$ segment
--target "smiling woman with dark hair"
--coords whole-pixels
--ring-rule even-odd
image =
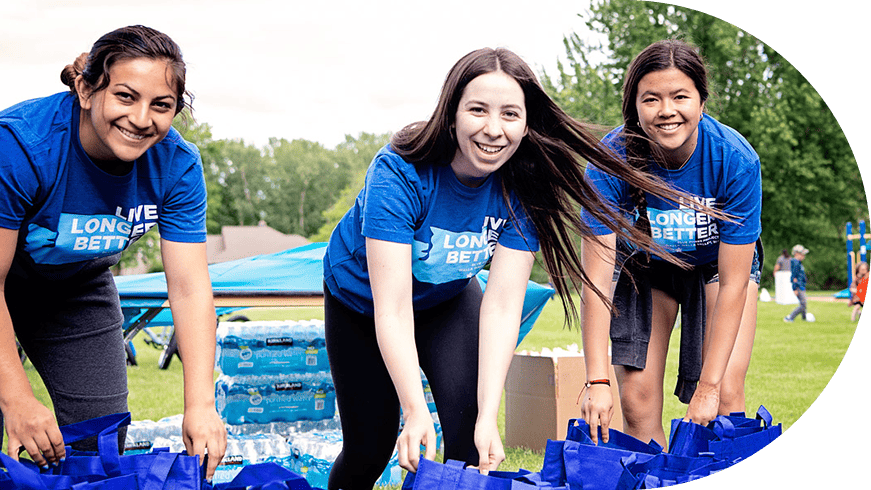
[[[638,54],[628,68],[623,85],[623,125],[605,137],[604,143],[622,155],[629,166],[649,171],[693,197],[677,203],[664,200],[592,164],[586,173],[606,199],[635,220],[635,227],[689,265],[689,269],[678,267],[656,254],[639,253],[613,233],[609,225],[585,209],[585,218],[598,237],[585,237],[583,245],[584,266],[598,289],[611,286],[616,264],[621,266],[614,294],[615,318],[597,295],[584,291],[583,340],[587,376],[592,380],[608,378],[608,341],[610,333],[612,358],[618,380],[625,432],[645,441],[652,439],[665,446],[662,422],[664,369],[669,340],[679,308],[681,313],[681,351],[676,394],[687,406],[686,418],[703,425],[720,414],[744,411],[744,379],[749,365],[756,325],[756,294],[760,280],[761,246],[761,175],[758,155],[740,134],[704,113],[708,97],[707,72],[703,59],[695,49],[682,41],[670,40],[654,43]],[[594,429],[601,425],[606,438],[614,404],[607,383],[590,383],[582,407],[582,416]],[[724,213],[719,216],[700,212],[700,205],[707,205]]]
[[[153,226],[159,226],[169,299],[184,364],[184,405],[183,436],[188,453],[202,456],[209,452],[209,478],[225,453],[226,433],[214,405],[215,312],[206,260],[205,233],[206,193],[199,151],[172,129],[172,120],[185,106],[185,66],[178,46],[167,35],[140,25],[113,30],[99,39],[90,51],[62,70],[61,79],[71,91],[21,103],[0,112],[0,283],[4,293],[0,297],[0,404],[12,458],[23,448],[40,465],[59,462],[66,453],[58,426],[127,411],[126,357],[122,334],[123,317],[110,267],[118,262],[121,252]],[[15,348],[16,337],[46,385],[54,406],[56,418],[34,396]],[[72,444],[78,449],[96,449],[95,440]]]
[[[570,294],[587,280],[572,241],[574,233],[590,234],[578,213],[579,205],[611,225],[614,232],[648,250],[656,248],[649,236],[634,230],[626,219],[602,202],[584,179],[584,158],[663,199],[683,196],[644,172],[627,166],[599,143],[586,126],[565,114],[544,92],[527,64],[509,50],[484,48],[462,57],[448,73],[435,112],[429,120],[404,127],[375,157],[368,170],[363,191],[332,233],[324,260],[326,340],[343,432],[343,449],[332,468],[329,489],[371,488],[397,447],[400,466],[415,472],[423,444],[427,459],[435,456],[435,429],[425,401],[419,369],[427,375],[444,434],[445,458],[464,461],[485,471],[494,470],[505,458],[496,422],[505,378],[517,342],[522,304],[536,251],[541,250],[545,266],[561,296],[569,323],[578,318]],[[488,286],[484,294],[473,276],[489,264]],[[401,407],[404,425],[396,441]]]

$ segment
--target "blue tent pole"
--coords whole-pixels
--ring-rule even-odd
[[[852,284],[852,277],[854,268],[853,261],[854,254],[853,250],[852,233],[852,223],[847,221],[846,226],[846,235],[847,239],[846,243],[847,259],[847,283],[848,285]]]
[[[866,241],[865,237],[866,229],[866,225],[864,220],[859,220],[860,237],[859,235],[860,252],[861,262],[867,262],[866,255]]]

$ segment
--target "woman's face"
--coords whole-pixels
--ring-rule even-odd
[[[636,104],[640,125],[645,134],[665,151],[669,164],[681,165],[687,161],[696,147],[698,126],[704,109],[704,104],[696,87],[691,78],[675,67],[648,73],[638,82]]]
[[[170,67],[166,61],[146,58],[135,58],[116,62],[109,70],[110,85],[98,92],[91,93],[80,76],[76,85],[83,113],[79,132],[82,146],[86,153],[95,160],[132,162],[165,137],[169,131],[176,112],[177,94],[175,87],[170,84],[173,79]]]
[[[458,147],[451,165],[453,170],[460,181],[467,186],[478,187],[486,177],[497,170],[508,161],[518,148],[522,139],[527,133],[525,97],[521,87],[515,79],[500,70],[481,75],[475,78],[465,87],[457,109],[455,130]]]

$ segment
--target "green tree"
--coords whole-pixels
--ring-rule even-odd
[[[650,43],[666,38],[680,38],[698,47],[708,66],[712,96],[705,109],[716,118],[745,136],[760,156],[763,181],[762,238],[769,252],[764,269],[770,272],[778,250],[800,243],[814,250],[806,262],[811,287],[843,287],[845,282],[843,226],[845,222],[869,215],[855,159],[839,126],[820,96],[800,73],[775,51],[754,37],[735,26],[698,11],[666,4],[631,0],[599,0],[581,15],[590,29],[606,37],[607,43],[595,44],[576,35],[565,38],[569,64],[559,67],[558,77],[542,76],[543,85],[569,113],[581,119],[615,126],[620,123],[621,84],[626,68],[634,56]],[[606,60],[597,64],[588,62],[596,57]]]
[[[346,140],[336,148],[338,158],[346,162],[346,167],[350,173],[347,183],[330,206],[322,212],[323,223],[316,233],[308,238],[313,241],[327,241],[332,231],[347,211],[352,207],[357,196],[363,187],[366,170],[377,152],[389,141],[390,134],[381,134],[361,133],[356,139],[346,134]]]

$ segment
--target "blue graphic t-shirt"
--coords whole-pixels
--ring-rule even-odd
[[[695,151],[684,166],[676,170],[666,170],[654,162],[649,165],[650,171],[672,185],[695,196],[694,202],[676,204],[647,194],[648,212],[653,240],[692,265],[707,264],[717,259],[720,242],[736,245],[753,243],[759,238],[761,231],[761,169],[758,156],[748,142],[733,129],[705,114],[698,127],[698,141]],[[614,203],[630,217],[635,208],[628,185],[620,179],[609,175],[592,165],[587,166],[586,176],[607,201]],[[713,219],[696,209],[695,202],[721,210],[736,218],[732,221]],[[626,153],[620,136],[622,125],[603,138],[604,143],[622,155]],[[583,219],[593,228],[594,233],[601,235],[613,233],[610,229],[582,210]]]
[[[108,174],[96,166],[84,151],[78,138],[79,104],[73,95],[66,93],[27,101],[0,112],[0,227],[20,230],[15,262],[23,261],[29,270],[44,276],[63,277],[87,268],[96,261],[105,265],[107,258],[117,255],[154,226],[158,226],[163,239],[180,242],[205,242],[205,185],[199,153],[195,146],[183,140],[174,129],[160,142],[134,162],[132,171],[122,177]]]
[[[365,185],[351,208],[333,231],[324,259],[325,282],[331,293],[345,305],[363,314],[373,314],[372,295],[367,269],[365,237],[412,245],[413,300],[415,309],[423,309],[434,306],[458,294],[490,260],[497,243],[512,249],[537,251],[539,246],[536,231],[516,199],[512,197],[512,207],[522,230],[518,230],[503,197],[499,175],[493,174],[479,188],[470,188],[462,184],[448,165],[414,165],[407,162],[387,146],[376,155],[368,170]]]

